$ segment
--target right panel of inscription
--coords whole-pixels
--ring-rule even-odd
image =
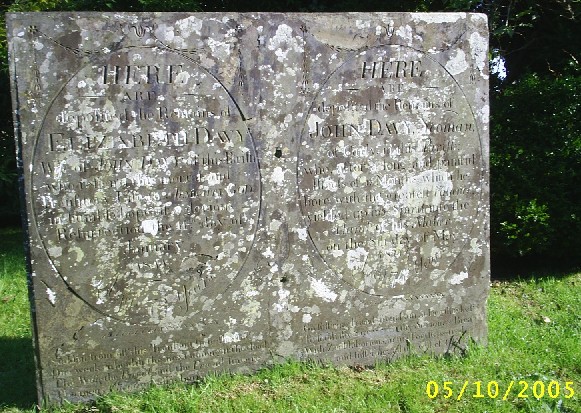
[[[488,84],[486,19],[481,15],[412,14],[382,17],[381,21],[337,20],[335,28],[312,30],[311,35],[327,47],[312,44],[316,57],[328,62],[326,71],[312,78],[314,92],[300,135],[297,159],[297,194],[300,211],[322,279],[330,289],[347,295],[346,310],[334,304],[326,316],[305,328],[303,355],[343,363],[370,363],[378,359],[390,359],[409,352],[445,353],[462,348],[469,336],[483,343],[486,339],[485,304],[488,287]]]
[[[309,234],[317,251],[328,266],[350,285],[369,294],[390,296],[401,293],[411,287],[426,289],[428,283],[448,283],[468,277],[461,254],[472,244],[480,243],[477,217],[482,207],[483,162],[480,136],[474,113],[458,82],[446,68],[426,54],[406,46],[386,45],[356,53],[332,74],[313,103],[301,141],[298,175],[301,209],[309,224]]]

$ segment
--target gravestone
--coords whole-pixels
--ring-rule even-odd
[[[370,365],[412,353],[440,354],[462,350],[470,338],[486,343],[485,307],[489,283],[488,84],[486,16],[480,14],[348,13],[342,14],[26,13],[8,15],[12,90],[28,238],[29,273],[40,399],[55,403],[90,399],[111,389],[130,391],[179,380],[190,382],[211,372],[250,372],[288,358],[323,361],[339,365]]]

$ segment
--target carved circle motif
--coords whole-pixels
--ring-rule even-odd
[[[176,324],[194,313],[204,294],[215,295],[225,290],[238,273],[254,242],[261,196],[260,176],[254,143],[238,107],[222,84],[213,75],[185,56],[167,49],[136,47],[117,51],[81,69],[67,82],[51,104],[36,142],[34,164],[42,166],[32,172],[34,219],[50,261],[69,287],[84,301],[102,314],[134,324]]]
[[[455,262],[463,250],[470,245],[471,231],[479,213],[482,173],[482,150],[475,116],[459,84],[447,70],[427,54],[405,46],[386,45],[355,53],[328,77],[312,104],[301,137],[297,167],[298,198],[311,241],[323,261],[347,283],[366,293],[383,296],[397,295],[406,286],[429,282],[436,283]]]

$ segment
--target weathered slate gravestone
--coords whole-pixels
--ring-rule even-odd
[[[288,357],[364,366],[412,352],[442,353],[458,350],[471,337],[480,342],[486,341],[485,305],[489,284],[488,201],[488,86],[486,17],[479,14],[200,14],[166,13],[152,14],[34,13],[8,15],[12,88],[29,239],[30,278],[40,398],[53,402],[86,400],[111,389],[134,390],[177,380],[191,381],[212,371],[248,372]]]

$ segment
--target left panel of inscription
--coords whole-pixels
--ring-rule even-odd
[[[129,47],[95,54],[64,82],[48,103],[36,136],[29,180],[30,215],[50,263],[70,289],[88,305],[103,315],[131,324],[144,325],[179,325],[196,313],[203,295],[214,295],[225,289],[239,272],[252,246],[260,205],[260,178],[253,140],[236,103],[218,79],[187,54],[157,42],[141,45],[135,43]],[[49,48],[60,41],[40,34],[34,43]]]

